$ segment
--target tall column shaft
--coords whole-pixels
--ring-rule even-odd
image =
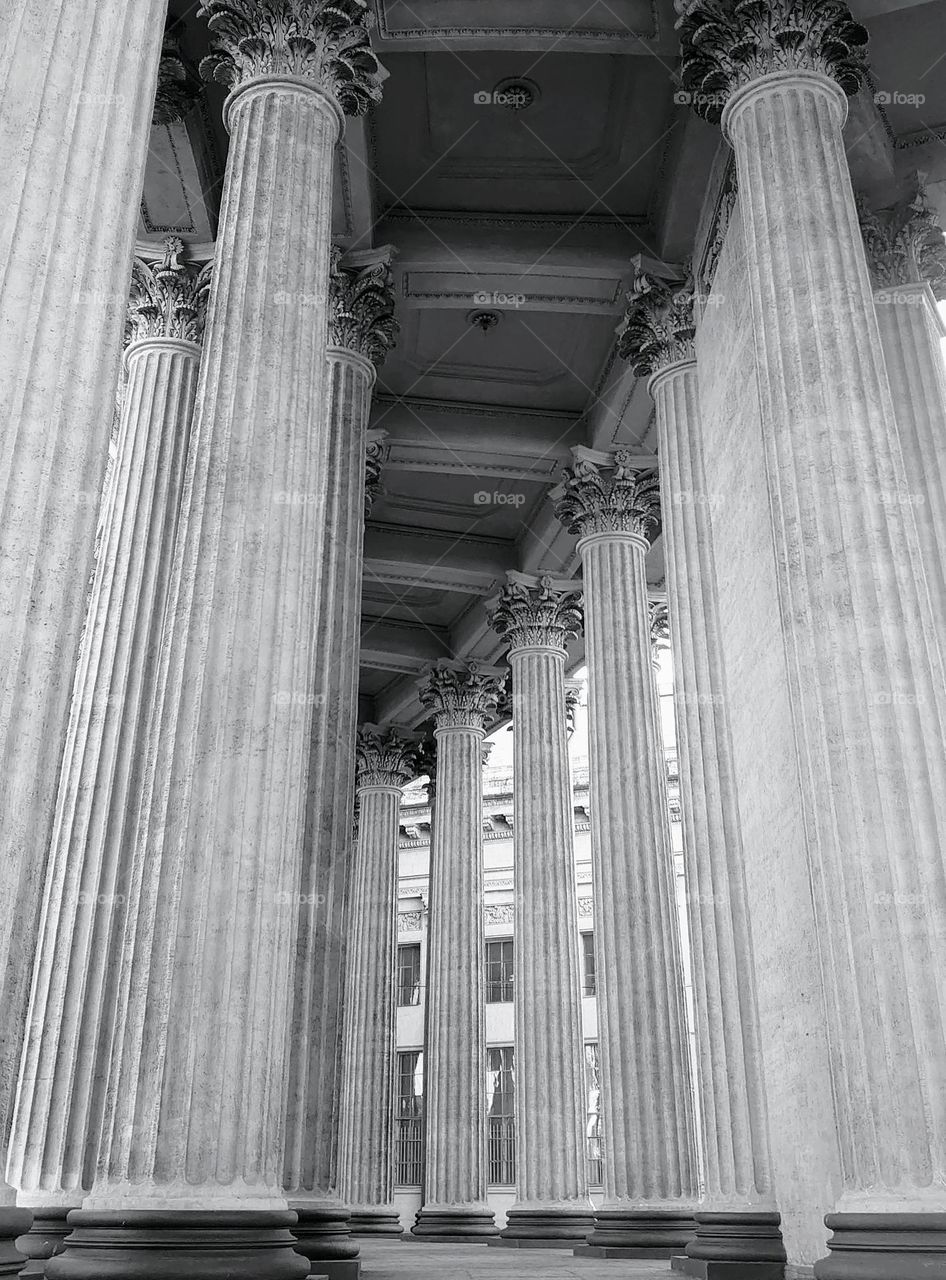
[[[351,351],[331,347],[326,355],[329,450],[320,576],[315,617],[314,675],[307,802],[289,1054],[289,1080],[284,1187],[300,1220],[295,1234],[317,1273],[323,1260],[337,1263],[357,1255],[338,1190],[339,1069],[341,1052],[346,910],[354,798],[358,660],[364,525],[365,437],[374,371],[369,361]]]
[[[924,976],[946,968],[946,939],[938,923],[946,909],[946,877],[942,857],[946,792],[942,669],[911,507],[884,501],[884,494],[907,489],[842,142],[843,96],[826,77],[798,75],[752,85],[730,106],[729,127],[739,168],[758,355],[767,471],[778,531],[778,565],[796,725],[810,804],[807,818],[823,932],[822,939],[846,1191],[841,1204],[849,1212],[946,1209],[938,1171],[946,1167],[946,1102],[934,1084],[946,1071],[943,993]],[[802,260],[810,263],[810,277],[786,292]],[[843,919],[848,945],[840,954],[831,943]]]
[[[706,1266],[742,1263],[750,1280],[781,1276],[785,1259],[773,1190],[749,906],[728,711],[729,702],[716,595],[716,571],[701,442],[697,364],[693,360],[671,362],[652,378],[661,466],[662,525],[674,666],[676,732],[687,883],[705,1184],[697,1215],[697,1235],[686,1251]]]
[[[578,625],[575,597],[548,579],[537,582],[515,574],[499,600],[492,625],[510,640],[513,698],[515,846],[515,932],[516,970],[514,999],[517,1163],[516,1201],[509,1212],[503,1236],[509,1242],[557,1239],[582,1241],[591,1229],[584,1144],[584,1084],[572,803],[566,731],[564,672],[566,635]]]
[[[483,926],[482,766],[485,717],[498,700],[500,689],[495,673],[443,663],[421,687],[422,702],[434,711],[437,764],[436,810],[431,843],[425,1055],[425,1154],[424,1201],[413,1230],[420,1238],[478,1240],[496,1234],[492,1211],[487,1207],[486,1128],[485,944]]]
[[[0,165],[5,189],[0,234],[0,611],[3,620],[0,677],[0,824],[3,830],[0,893],[6,906],[0,920],[0,1006],[5,1010],[0,1038],[0,1154],[5,1154],[28,1000],[31,968],[41,909],[43,879],[79,640],[86,608],[99,497],[106,465],[139,191],[143,181],[166,0],[145,0],[131,7],[119,0],[11,0],[0,14]],[[0,1209],[0,1240],[7,1240],[7,1211]],[[12,1192],[0,1182],[0,1205],[12,1202]],[[13,1234],[23,1229],[24,1214],[11,1218]]]
[[[904,462],[907,492],[883,494],[884,500],[891,502],[902,500],[912,507],[916,521],[920,550],[936,618],[946,619],[946,562],[943,555],[943,531],[946,527],[946,367],[941,346],[945,327],[938,313],[932,291],[925,282],[877,290],[874,295],[876,313]]]
[[[410,778],[410,753],[393,733],[383,737],[368,728],[359,738],[357,790],[359,817],[349,891],[340,1145],[340,1190],[351,1211],[353,1232],[385,1235],[400,1234],[399,1218],[393,1204],[393,1076],[394,1070],[398,844],[401,788]]]
[[[654,676],[645,562],[649,531],[657,522],[657,481],[645,471],[633,471],[629,454],[607,455],[576,448],[574,465],[555,494],[559,517],[578,538],[583,570],[588,698],[595,944],[598,955],[598,1035],[601,1075],[605,1199],[597,1211],[589,1246],[651,1257],[681,1252],[694,1232],[693,1211],[697,1194],[692,1095],[665,769]]]
[[[846,98],[864,78],[860,52],[868,36],[837,1],[818,7],[804,27],[779,3],[762,5],[750,30],[732,5],[706,7],[698,0],[681,19],[684,81],[725,86],[722,122],[735,151],[758,372],[762,434],[780,606],[819,940],[844,1191],[828,1220],[830,1256],[816,1265],[818,1280],[856,1275],[918,1277],[942,1266],[946,1245],[946,1101],[939,1083],[946,1074],[945,991],[928,976],[946,969],[946,873],[942,853],[946,831],[946,753],[943,664],[912,508],[883,498],[908,489],[842,137]]]
[[[10,1148],[8,1175],[27,1204],[78,1204],[92,1185],[102,1113],[105,1057],[112,1030],[117,957],[128,887],[124,854],[132,837],[126,825],[130,803],[141,782],[141,758],[135,749],[135,728],[155,699],[155,670],[194,405],[200,349],[195,342],[172,338],[150,338],[134,342],[126,352],[127,380],[112,472],[103,505],[102,533],[71,708],[46,880],[42,920]]]

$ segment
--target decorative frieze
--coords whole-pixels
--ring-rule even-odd
[[[152,123],[156,125],[167,125],[185,119],[199,97],[200,85],[193,79],[181,57],[177,36],[170,31],[165,33],[160,60]]]
[[[424,919],[425,913],[420,910],[407,912],[398,914],[398,933],[423,931],[424,926]]]
[[[419,692],[422,705],[431,712],[437,729],[452,728],[466,728],[484,731],[495,710],[500,695],[499,672],[474,662],[463,663],[446,660],[437,664],[419,685]]]
[[[364,725],[359,729],[356,744],[356,767],[357,787],[359,791],[372,787],[387,787],[402,788],[416,775],[415,756],[417,748],[416,743],[403,736],[396,728],[382,729],[374,725]]]
[[[679,80],[695,111],[709,121],[719,121],[725,104],[734,92],[761,77],[778,72],[818,71],[832,78],[849,96],[857,92],[865,73],[864,52],[869,37],[864,27],[854,21],[847,6],[835,0],[700,0],[676,0],[682,59]]]
[[[511,924],[514,919],[515,907],[513,903],[506,903],[502,904],[488,905],[484,908],[484,922],[487,926],[501,924]]]
[[[695,326],[692,283],[688,279],[660,277],[649,272],[638,271],[633,288],[627,294],[627,307],[624,320],[618,335],[617,351],[620,357],[627,360],[638,377],[648,376],[676,362],[694,358]]]
[[[946,240],[935,214],[922,192],[881,211],[871,211],[861,196],[857,201],[862,234],[873,283],[877,290],[927,282],[938,300],[946,297]]]
[[[172,338],[199,344],[203,336],[212,275],[212,263],[196,264],[183,259],[184,245],[180,238],[171,236],[164,240],[164,255],[159,262],[149,262],[140,257],[134,258],[126,327],[126,345],[143,340]]]
[[[583,537],[597,533],[629,533],[648,540],[660,521],[659,479],[652,467],[642,469],[634,466],[633,455],[627,450],[619,450],[612,455],[577,446],[573,450],[573,464],[563,470],[564,482],[553,494],[556,514],[568,531]]]
[[[547,575],[534,580],[531,576],[510,571],[507,575],[507,584],[488,610],[492,627],[509,642],[511,651],[536,646],[564,649],[568,639],[580,631],[582,621],[581,594],[573,583],[557,580]]]
[[[279,76],[309,81],[327,93],[348,116],[363,116],[372,102],[380,100],[383,71],[369,43],[369,6],[366,0],[204,0],[199,13],[208,20],[213,52],[201,62],[201,76],[219,81],[232,91],[255,79]]]
[[[371,361],[376,369],[380,368],[388,352],[395,344],[399,330],[395,312],[394,282],[390,262],[394,250],[389,247],[343,258],[340,248],[333,248],[330,287],[329,341],[331,345],[353,351]]]

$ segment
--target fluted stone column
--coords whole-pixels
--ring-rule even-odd
[[[836,0],[806,9],[802,23],[788,0],[755,6],[749,22],[734,0],[699,1],[681,21],[683,83],[704,115],[719,118],[735,151],[755,338],[763,441],[792,711],[820,946],[844,1190],[827,1219],[830,1256],[815,1265],[819,1280],[858,1276],[911,1278],[931,1275],[946,1264],[946,1034],[941,983],[931,977],[946,972],[946,884],[942,853],[946,840],[946,682],[912,507],[884,501],[883,494],[909,491],[842,139],[847,99],[863,79],[860,52],[867,35]]]
[[[692,1276],[780,1280],[785,1262],[773,1185],[743,839],[735,782],[728,695],[718,610],[711,510],[702,456],[698,371],[693,349],[694,322],[692,288],[640,275],[632,291],[620,350],[639,377],[648,377],[655,402],[661,485],[662,529],[674,671],[674,701],[688,902],[705,1185],[696,1216],[697,1230],[681,1269]]]
[[[0,1009],[0,1267],[15,1267],[12,1239],[28,1226],[29,1213],[13,1208],[14,1194],[2,1177],[25,1020],[61,755],[92,564],[98,504],[106,466],[139,192],[142,185],[166,0],[144,0],[130,8],[123,0],[8,0],[0,9],[0,166],[5,194],[0,222],[0,476],[0,655],[0,850]]]
[[[328,408],[327,496],[314,626],[315,644],[308,794],[289,1050],[289,1083],[284,1188],[299,1219],[294,1232],[315,1273],[345,1280],[358,1274],[358,1245],[351,1237],[347,1212],[338,1195],[338,1113],[347,882],[350,865],[364,523],[366,516],[366,433],[375,370],[394,341],[397,329],[388,248],[341,259],[333,250],[326,399]]]
[[[935,303],[946,296],[946,242],[934,215],[921,195],[875,214],[860,205],[861,224],[874,290],[874,302],[904,460],[907,490],[882,494],[887,503],[904,502],[912,508],[916,520],[921,552],[934,610],[942,629],[946,624],[946,559],[943,554],[943,539],[946,528],[946,366],[941,342],[946,330]]]
[[[302,0],[206,0],[214,53],[203,67],[230,87],[226,116],[231,138],[193,434],[158,668],[158,691],[142,742],[146,760],[131,865],[115,1034],[111,1047],[103,1146],[95,1183],[62,1254],[47,1267],[49,1277],[76,1280],[93,1264],[99,1277],[159,1277],[173,1247],[176,1268],[204,1276],[274,1280],[307,1275],[289,1230],[295,1222],[282,1188],[287,1048],[305,809],[313,666],[312,621],[315,612],[329,449],[323,398],[333,156],[344,109],[360,112],[377,93],[378,69],[368,44],[362,3],[329,6]]]
[[[507,585],[489,609],[492,627],[508,641],[512,680],[514,753],[516,982],[514,999],[517,1157],[517,1199],[508,1214],[503,1240],[514,1245],[583,1240],[593,1226],[587,1190],[584,1138],[584,1079],[572,801],[566,736],[564,671],[566,640],[580,629],[580,598],[574,584],[510,571]]]
[[[105,1061],[112,1031],[119,945],[128,893],[127,814],[140,783],[140,758],[134,750],[137,724],[155,698],[155,656],[160,639],[192,420],[211,267],[183,262],[181,241],[170,237],[162,260],[134,260],[125,357],[127,379],[112,468],[103,498],[100,541],[72,701],[47,870],[41,924],[10,1145],[8,1174],[21,1203],[37,1209],[35,1227],[24,1247],[36,1259],[48,1254],[48,1240],[66,1234],[65,1216],[92,1186],[102,1117]]]
[[[627,451],[613,455],[576,447],[563,484],[553,492],[558,518],[575,535],[582,560],[589,695],[589,749],[595,945],[602,962],[597,967],[598,1039],[600,1056],[605,1194],[588,1244],[598,1255],[664,1257],[683,1251],[694,1230],[693,1212],[697,1195],[691,1087],[665,771],[654,674],[645,560],[659,512],[659,488],[652,466],[637,470]]]
[[[400,1219],[393,1203],[394,1187],[392,1132],[395,1030],[398,843],[401,790],[416,774],[413,743],[393,729],[385,732],[370,724],[358,731],[356,787],[359,817],[348,903],[348,935],[342,1069],[340,1155],[340,1191],[351,1212],[351,1228],[356,1234],[401,1235]]]
[[[425,1153],[424,1200],[412,1232],[421,1239],[476,1242],[497,1234],[493,1212],[487,1205],[487,1165],[485,1065],[486,1061],[483,906],[484,898],[482,799],[483,748],[486,722],[497,706],[501,672],[473,664],[442,662],[420,684],[421,702],[433,714],[437,752],[436,816],[431,839],[425,1063]]]

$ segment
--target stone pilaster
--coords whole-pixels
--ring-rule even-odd
[[[515,1062],[517,1105],[517,1198],[509,1213],[503,1239],[511,1245],[584,1239],[593,1226],[587,1190],[584,1139],[584,1088],[572,802],[566,734],[564,672],[566,642],[581,626],[580,598],[574,583],[510,572],[508,583],[489,610],[492,627],[508,641],[513,684],[516,980],[515,999]]]
[[[358,1234],[399,1235],[402,1230],[393,1201],[392,1119],[395,1036],[395,1004],[398,843],[401,790],[416,774],[412,743],[393,729],[383,732],[376,726],[364,726],[358,734],[356,775],[359,821],[350,885],[341,1092],[340,1191],[351,1211],[351,1229]]]
[[[313,687],[312,620],[316,613],[329,452],[324,399],[333,156],[343,117],[378,96],[379,69],[368,44],[364,3],[321,4],[306,0],[205,0],[213,53],[201,68],[231,89],[224,112],[231,137],[193,435],[158,668],[158,692],[143,740],[146,764],[129,878],[129,926],[125,933],[106,1103],[105,1138],[94,1187],[52,1276],[78,1277],[88,1251],[108,1242],[98,1266],[102,1275],[152,1274],[174,1238],[178,1267],[204,1276],[299,1277],[308,1271],[288,1230],[296,1221],[283,1192],[285,1091]]]
[[[436,815],[431,841],[425,1067],[425,1122],[426,1136],[424,1200],[412,1232],[421,1239],[477,1242],[496,1234],[492,1210],[487,1206],[486,1105],[484,1066],[486,1059],[483,914],[482,779],[485,726],[497,707],[500,672],[479,665],[445,662],[434,668],[420,685],[421,702],[433,715],[437,755]]]
[[[14,1192],[2,1179],[24,1029],[58,777],[92,565],[98,507],[105,470],[137,213],[134,197],[143,180],[166,1],[146,0],[130,8],[123,0],[17,0],[2,12],[3,76],[0,86],[0,165],[6,196],[0,239],[3,289],[0,301],[0,429],[0,603],[3,673],[0,683],[0,820],[4,853],[0,864],[0,1009],[0,1268],[16,1268],[12,1239],[26,1229],[29,1213],[12,1208]]]
[[[290,1037],[287,1130],[284,1186],[299,1220],[294,1232],[313,1272],[341,1280],[357,1274],[357,1244],[351,1239],[347,1211],[338,1196],[338,1084],[343,1011],[345,926],[354,786],[359,636],[365,509],[366,432],[375,371],[397,334],[388,250],[375,250],[343,265],[334,250],[330,292],[327,403],[328,460],[314,631],[315,649],[307,808],[295,965],[294,1004]]]
[[[558,517],[569,531],[578,534],[583,571],[589,698],[589,753],[595,944],[602,958],[597,980],[598,1036],[601,1073],[605,1197],[596,1211],[589,1247],[626,1256],[667,1257],[684,1249],[694,1230],[693,1214],[697,1194],[690,1077],[665,775],[654,677],[645,561],[650,535],[659,523],[659,489],[653,467],[638,470],[627,452],[610,455],[578,447],[562,485],[553,492]]]
[[[748,1280],[780,1280],[785,1262],[773,1189],[742,829],[734,778],[726,680],[717,603],[712,528],[700,434],[698,371],[692,348],[692,290],[642,274],[631,294],[621,350],[639,376],[649,376],[656,407],[667,600],[663,621],[673,633],[674,701],[683,827],[705,1187],[696,1215],[697,1234],[687,1247],[684,1269],[689,1275],[735,1279],[742,1272]]]
[[[946,970],[946,896],[941,855],[946,837],[946,764],[943,666],[912,507],[882,496],[909,492],[841,133],[848,93],[861,81],[860,51],[867,37],[842,4],[764,3],[748,12],[730,0],[699,1],[681,19],[684,84],[701,110],[708,91],[735,152],[756,345],[763,445],[776,549],[776,570],[821,957],[844,1190],[828,1219],[830,1256],[815,1265],[819,1280],[884,1274],[911,1280],[943,1266],[946,1249],[946,1099],[939,1085],[946,1074],[946,1037],[940,993],[928,975]]]
[[[943,531],[946,527],[946,370],[941,349],[945,328],[935,303],[946,296],[946,242],[932,210],[921,195],[875,214],[860,203],[861,224],[874,291],[876,313],[904,461],[907,489],[881,494],[881,501],[909,504],[915,516],[923,563],[941,635],[946,634],[946,567],[942,552]]]
[[[62,761],[29,1012],[10,1143],[9,1174],[22,1203],[43,1210],[28,1243],[49,1241],[51,1220],[79,1204],[92,1185],[102,1119],[105,1056],[112,1031],[118,952],[128,891],[127,815],[140,784],[140,759],[135,750],[136,729],[156,696],[155,654],[161,634],[193,412],[210,270],[181,260],[182,242],[169,238],[162,261],[134,260],[124,362],[127,380],[113,463],[103,497],[99,543]]]

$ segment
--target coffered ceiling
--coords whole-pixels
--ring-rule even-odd
[[[389,74],[382,101],[365,120],[351,121],[337,155],[333,217],[334,236],[346,248],[392,245],[401,339],[379,374],[371,424],[388,432],[389,458],[366,532],[361,665],[362,717],[417,725],[423,716],[414,685],[425,665],[440,656],[475,656],[494,663],[502,647],[486,626],[484,606],[510,568],[567,575],[577,570],[574,542],[553,519],[547,495],[574,445],[628,445],[644,455],[654,453],[652,407],[645,387],[615,358],[614,341],[637,255],[678,262],[697,249],[727,156],[718,132],[675,100],[677,51],[672,0],[377,0],[374,44]],[[855,181],[880,202],[916,169],[946,216],[946,1],[851,0],[851,7],[871,31],[873,82],[853,104],[846,139]],[[155,128],[142,205],[141,237],[153,241],[173,231],[195,245],[213,242],[226,149],[222,88],[210,84],[185,123]],[[190,0],[171,0],[186,59],[195,69],[207,47],[206,31]],[[648,560],[649,579],[659,586],[664,563],[659,538]],[[495,323],[473,323],[484,310]]]

